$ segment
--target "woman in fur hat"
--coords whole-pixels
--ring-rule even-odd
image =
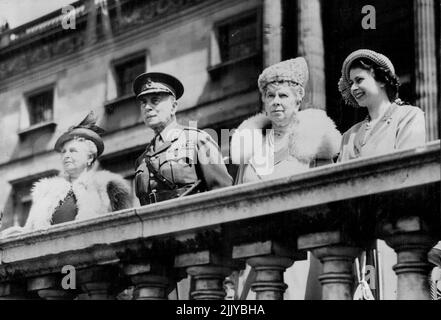
[[[243,122],[235,132],[232,138],[231,155],[233,163],[240,165],[235,184],[269,179],[296,174],[318,165],[332,162],[333,157],[338,154],[341,138],[341,134],[336,128],[334,123],[323,110],[315,109],[299,110],[305,94],[305,86],[308,79],[308,67],[304,58],[300,57],[278,63],[265,69],[259,78],[258,84],[264,106],[264,112],[254,116]]]
[[[3,236],[11,235],[16,233],[47,228],[52,225],[75,220],[82,220],[97,217],[106,213],[131,207],[130,189],[124,179],[118,175],[105,170],[97,171],[93,168],[96,159],[104,150],[103,140],[100,136],[104,131],[96,125],[94,116],[91,112],[78,126],[72,127],[56,141],[55,148],[60,154],[64,173],[56,177],[44,178],[35,183],[32,190],[32,205],[24,228],[14,227],[2,231]]]
[[[398,97],[399,80],[394,67],[389,58],[375,51],[364,49],[353,51],[345,60],[342,67],[342,74],[339,84],[339,90],[346,103],[353,107],[367,108],[368,114],[366,119],[356,124],[343,134],[342,145],[338,160],[342,162],[363,157],[374,156],[392,152],[402,149],[414,148],[425,144],[426,140],[425,122],[424,113],[420,108],[403,103]],[[376,252],[370,249],[366,252],[368,260],[367,264],[374,264],[378,277],[383,278],[387,285],[388,291],[378,295],[389,299],[393,297],[393,289],[396,285],[396,276],[391,267],[396,263],[396,253],[380,239],[374,246],[383,260],[382,265],[376,265]],[[441,243],[429,253],[429,260],[435,265],[441,266]]]
[[[265,69],[258,79],[258,84],[264,107],[264,112],[252,117],[241,124],[232,137],[231,152],[233,163],[240,165],[236,180],[236,184],[272,179],[296,174],[322,164],[332,163],[334,158],[338,153],[341,140],[341,134],[336,128],[334,123],[323,110],[315,109],[299,110],[305,94],[305,88],[308,78],[308,68],[305,58],[298,58],[280,62]],[[320,266],[320,262],[311,256],[308,260],[295,262],[285,273],[285,281],[289,286],[285,295],[285,299],[319,299],[321,290],[317,279]],[[308,271],[311,279],[307,284]],[[254,276],[252,270],[249,276]]]

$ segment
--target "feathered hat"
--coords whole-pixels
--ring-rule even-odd
[[[71,140],[77,137],[82,137],[93,142],[97,148],[97,156],[101,155],[104,150],[104,144],[101,135],[106,131],[96,125],[97,119],[92,110],[78,125],[70,127],[67,131],[58,138],[55,144],[55,150],[60,152],[63,146],[66,142]]]

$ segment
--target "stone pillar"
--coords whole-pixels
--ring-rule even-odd
[[[118,276],[117,270],[112,266],[96,266],[80,270],[77,273],[77,281],[81,288],[84,293],[78,297],[82,300],[111,300],[115,299],[115,294],[113,293],[114,285],[119,281]]]
[[[46,275],[29,279],[27,283],[27,287],[28,291],[33,292],[37,292],[38,296],[44,299],[49,300],[70,300],[74,299],[77,295],[76,290],[70,289],[63,289],[61,286],[61,277],[57,275]]]
[[[97,12],[95,2],[95,0],[87,0],[85,6],[87,14],[87,18],[86,37],[86,46],[92,45],[92,44],[96,42],[97,38]]]
[[[263,3],[263,67],[265,68],[271,65],[281,61],[282,57],[282,0],[264,0]]]
[[[436,243],[436,238],[428,230],[424,222],[419,217],[411,217],[398,220],[396,223],[386,223],[383,227],[385,242],[397,252],[397,263],[393,268],[397,276],[397,300],[431,300],[430,287],[430,272],[433,267],[428,261],[427,255],[430,250]]]
[[[24,283],[20,282],[3,282],[1,283],[0,284],[0,300],[23,300],[28,299],[27,293],[26,286]]]
[[[298,245],[299,249],[310,250],[314,256],[320,260],[323,266],[322,273],[319,278],[322,288],[322,300],[353,300],[353,286],[354,282],[353,265],[355,259],[362,250],[353,244],[341,231],[333,231],[331,232],[316,233],[300,236],[298,240]]]
[[[99,4],[101,11],[102,30],[103,30],[104,36],[107,40],[112,38],[112,29],[110,17],[108,9],[108,0],[100,0]],[[121,4],[116,4],[119,5]]]
[[[128,276],[135,287],[134,290],[134,295],[133,299],[138,300],[167,300],[169,289],[174,280],[170,275],[169,270],[164,266],[146,262],[146,263],[129,264],[124,267],[124,273]]]
[[[256,292],[256,300],[283,300],[284,292],[289,287],[285,284],[283,275],[287,268],[293,265],[294,260],[286,257],[274,256],[265,256],[263,257],[256,257],[247,260],[247,263],[256,271],[256,277],[254,282],[251,287],[254,292]]]
[[[323,273],[319,277],[322,287],[322,300],[352,300],[354,290],[353,286],[354,282],[353,269],[353,262],[360,252],[360,248],[350,246],[339,245],[335,246],[325,246],[327,247],[313,249],[312,252],[323,264]]]
[[[231,274],[232,269],[224,266],[214,265],[207,265],[203,266],[196,266],[187,268],[187,273],[193,277],[194,284],[194,288],[190,294],[194,300],[224,300],[226,293],[224,286],[224,281],[227,276]]]
[[[416,44],[415,45],[415,59],[416,72],[415,76],[416,84],[416,105],[420,107],[425,113],[426,119],[427,141],[439,139],[438,124],[439,126],[439,114],[438,97],[440,85],[437,72],[440,67],[437,62],[436,34],[435,7],[437,1],[433,0],[414,0],[414,32]]]
[[[311,106],[315,108],[325,109],[326,105],[325,72],[325,67],[323,29],[321,17],[321,0],[297,0],[298,8],[298,56],[303,56],[307,61],[309,69],[309,79],[306,90],[306,94],[302,108],[307,108]]]
[[[284,281],[284,273],[295,261],[306,260],[307,256],[306,252],[299,252],[292,248],[283,244],[269,240],[264,242],[249,243],[241,245],[237,245],[233,247],[233,258],[242,260],[246,258],[246,262],[252,267],[252,272],[255,272],[255,278],[251,286],[251,290],[256,292],[256,300],[283,300],[284,294],[288,286]],[[244,287],[244,290],[248,291],[248,288]],[[289,284],[294,286],[297,284]],[[243,295],[247,295],[246,291]]]
[[[192,277],[193,285],[190,294],[191,297],[196,300],[223,300],[226,295],[224,284],[225,278],[231,274],[234,267],[230,259],[219,254],[210,252],[210,250],[202,250],[204,251],[182,254],[175,257],[175,267],[181,269],[185,269],[187,274]]]

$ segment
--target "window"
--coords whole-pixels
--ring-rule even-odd
[[[13,216],[4,217],[7,223],[6,227],[14,225],[23,226],[26,222],[32,203],[31,190],[34,183],[38,181],[42,178],[46,178],[56,176],[60,171],[53,169],[55,170],[50,170],[40,173],[15,180],[8,182],[11,184],[13,191],[13,210],[9,214]]]
[[[145,55],[143,55],[115,64],[115,71],[117,86],[117,93],[118,97],[120,97],[132,94],[132,88],[133,80],[140,74],[145,72],[146,68],[146,62]]]
[[[258,16],[256,12],[243,16],[218,24],[217,29],[217,34],[221,63],[222,63],[246,57],[255,54],[259,51],[259,32],[260,28],[258,26]]]
[[[48,122],[53,120],[53,103],[54,97],[53,88],[47,90],[36,93],[28,96],[27,101],[28,108],[29,112],[29,117],[30,125],[32,126],[37,124],[42,123]]]

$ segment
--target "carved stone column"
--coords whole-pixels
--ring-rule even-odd
[[[298,6],[298,55],[303,57],[307,60],[310,73],[304,103],[305,108],[309,103],[315,108],[319,108],[324,109],[326,105],[325,76],[325,68],[323,30],[321,15],[321,0],[297,0]]]
[[[415,64],[416,68],[415,72],[416,88],[416,105],[422,108],[425,112],[426,120],[427,138],[428,142],[439,138],[438,126],[439,117],[438,94],[440,84],[437,73],[440,67],[437,61],[436,35],[435,6],[437,1],[433,0],[414,0],[414,12],[415,52]]]
[[[168,268],[161,264],[147,263],[127,264],[124,268],[124,272],[135,286],[133,299],[138,300],[167,300],[169,288],[173,284],[174,280]]]
[[[86,38],[86,46],[91,45],[96,42],[97,38],[97,20],[97,9],[95,4],[95,0],[86,0],[85,7],[86,7],[87,17]]]
[[[263,67],[265,68],[271,65],[281,61],[282,57],[282,0],[264,0],[263,5]]]
[[[113,291],[115,284],[119,282],[117,270],[112,266],[96,266],[77,271],[77,281],[84,293],[78,297],[82,300],[111,300],[115,299],[115,295]]]
[[[1,283],[0,284],[0,300],[24,300],[29,298],[27,294],[26,285],[25,283],[19,282],[3,282]]]
[[[419,217],[411,217],[398,220],[396,223],[387,223],[383,225],[383,229],[386,243],[396,251],[397,255],[397,263],[393,268],[397,276],[397,300],[431,300],[430,289],[430,273],[433,266],[428,262],[427,255],[429,251],[436,243],[436,237],[430,234],[424,222]]]
[[[340,245],[338,246],[332,246],[321,248],[313,249],[312,252],[323,264],[323,272],[319,279],[322,285],[322,296],[323,300],[352,300],[354,288],[353,265],[354,260],[360,252],[360,248],[349,246]]]
[[[27,283],[27,287],[28,291],[33,292],[37,292],[38,296],[44,299],[49,300],[70,300],[74,299],[77,295],[77,291],[72,289],[63,289],[61,286],[61,277],[58,275],[46,275],[29,279]]]
[[[247,263],[256,271],[256,278],[251,287],[254,292],[256,292],[256,300],[283,300],[284,291],[289,287],[284,281],[283,274],[287,268],[293,265],[295,259],[277,256],[265,256],[263,257],[256,257],[247,260]]]
[[[185,268],[187,274],[191,276],[194,285],[190,293],[191,298],[198,300],[223,300],[226,295],[224,284],[225,278],[232,273],[233,267],[232,263],[230,260],[215,253],[212,253],[208,250],[198,252],[178,255],[175,260],[175,268]]]
[[[227,267],[215,265],[207,265],[203,266],[196,266],[187,268],[187,273],[193,277],[194,284],[194,288],[190,294],[194,300],[223,300],[226,295],[225,289],[223,284],[225,279],[232,271],[232,269]]]
[[[306,252],[297,252],[293,249],[285,246],[273,241],[269,240],[270,241],[250,243],[233,247],[233,259],[246,259],[246,261],[252,268],[250,274],[255,273],[255,277],[251,284],[251,290],[256,292],[256,300],[283,300],[284,293],[288,287],[284,280],[284,273],[288,267],[292,266],[295,261],[305,260],[307,256]],[[243,290],[248,291],[247,286]],[[294,286],[297,284],[289,284]]]
[[[353,300],[353,286],[354,282],[353,267],[354,260],[362,250],[356,246],[349,244],[345,239],[344,235],[338,231],[334,232],[329,232],[310,234],[299,237],[298,242],[299,249],[306,249],[311,251],[313,255],[317,257],[323,264],[323,271],[319,278],[322,288],[322,300]]]

